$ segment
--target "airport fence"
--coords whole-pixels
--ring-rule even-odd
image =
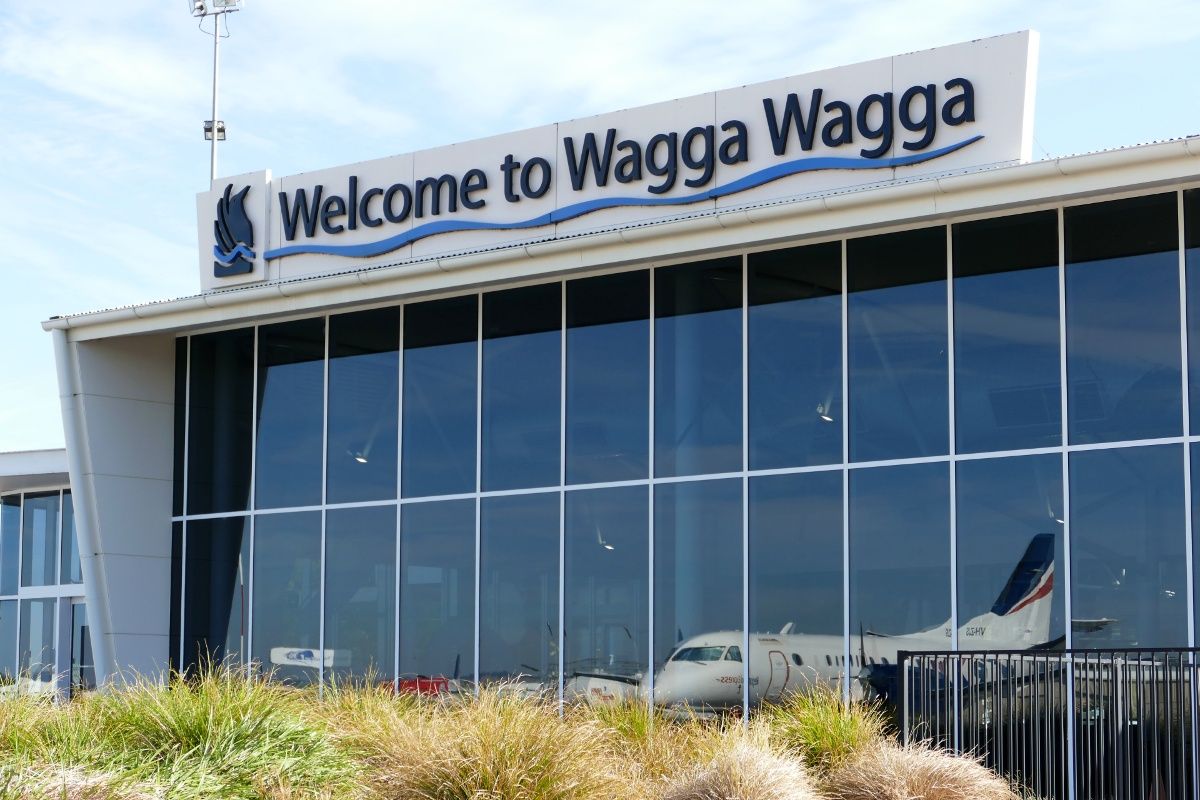
[[[899,719],[905,742],[928,741],[957,753],[972,754],[1006,778],[1024,795],[1052,800],[1161,800],[1197,797],[1197,685],[1200,678],[1200,648],[1135,649],[1026,651],[901,652],[898,659]]]

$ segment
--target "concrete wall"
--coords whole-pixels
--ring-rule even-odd
[[[174,336],[166,334],[73,342],[62,332],[54,332],[70,477],[75,497],[76,518],[98,683],[135,675],[161,676],[168,663],[169,640],[174,393]]]

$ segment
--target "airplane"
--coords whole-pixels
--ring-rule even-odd
[[[910,634],[890,635],[864,630],[859,633],[857,646],[847,666],[842,636],[792,633],[791,622],[777,633],[750,634],[749,700],[753,704],[777,700],[818,680],[836,686],[844,674],[855,675],[851,694],[856,697],[874,696],[887,698],[895,689],[899,651],[951,651],[953,626],[949,619],[941,625]],[[1050,648],[1056,643],[1050,633],[1054,579],[1054,536],[1048,532],[1035,535],[991,608],[959,626],[959,650]],[[713,710],[740,708],[743,697],[743,633],[737,629],[700,634],[681,642],[653,678],[654,704],[664,707]],[[622,686],[606,686],[614,695]],[[594,696],[598,690],[595,685],[587,686]]]

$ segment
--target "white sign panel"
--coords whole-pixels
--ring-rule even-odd
[[[198,197],[202,285],[207,290],[249,281],[278,280],[639,223],[685,213],[817,193],[976,166],[1027,161],[1031,154],[1037,35],[1021,32],[506,134],[472,142],[272,180],[267,172],[220,180]]]

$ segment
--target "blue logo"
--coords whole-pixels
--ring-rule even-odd
[[[252,272],[255,256],[253,226],[245,210],[245,201],[251,186],[245,187],[231,197],[233,187],[231,183],[226,187],[222,198],[218,200],[214,225],[215,244],[213,249],[214,257],[214,275],[219,278]]]

